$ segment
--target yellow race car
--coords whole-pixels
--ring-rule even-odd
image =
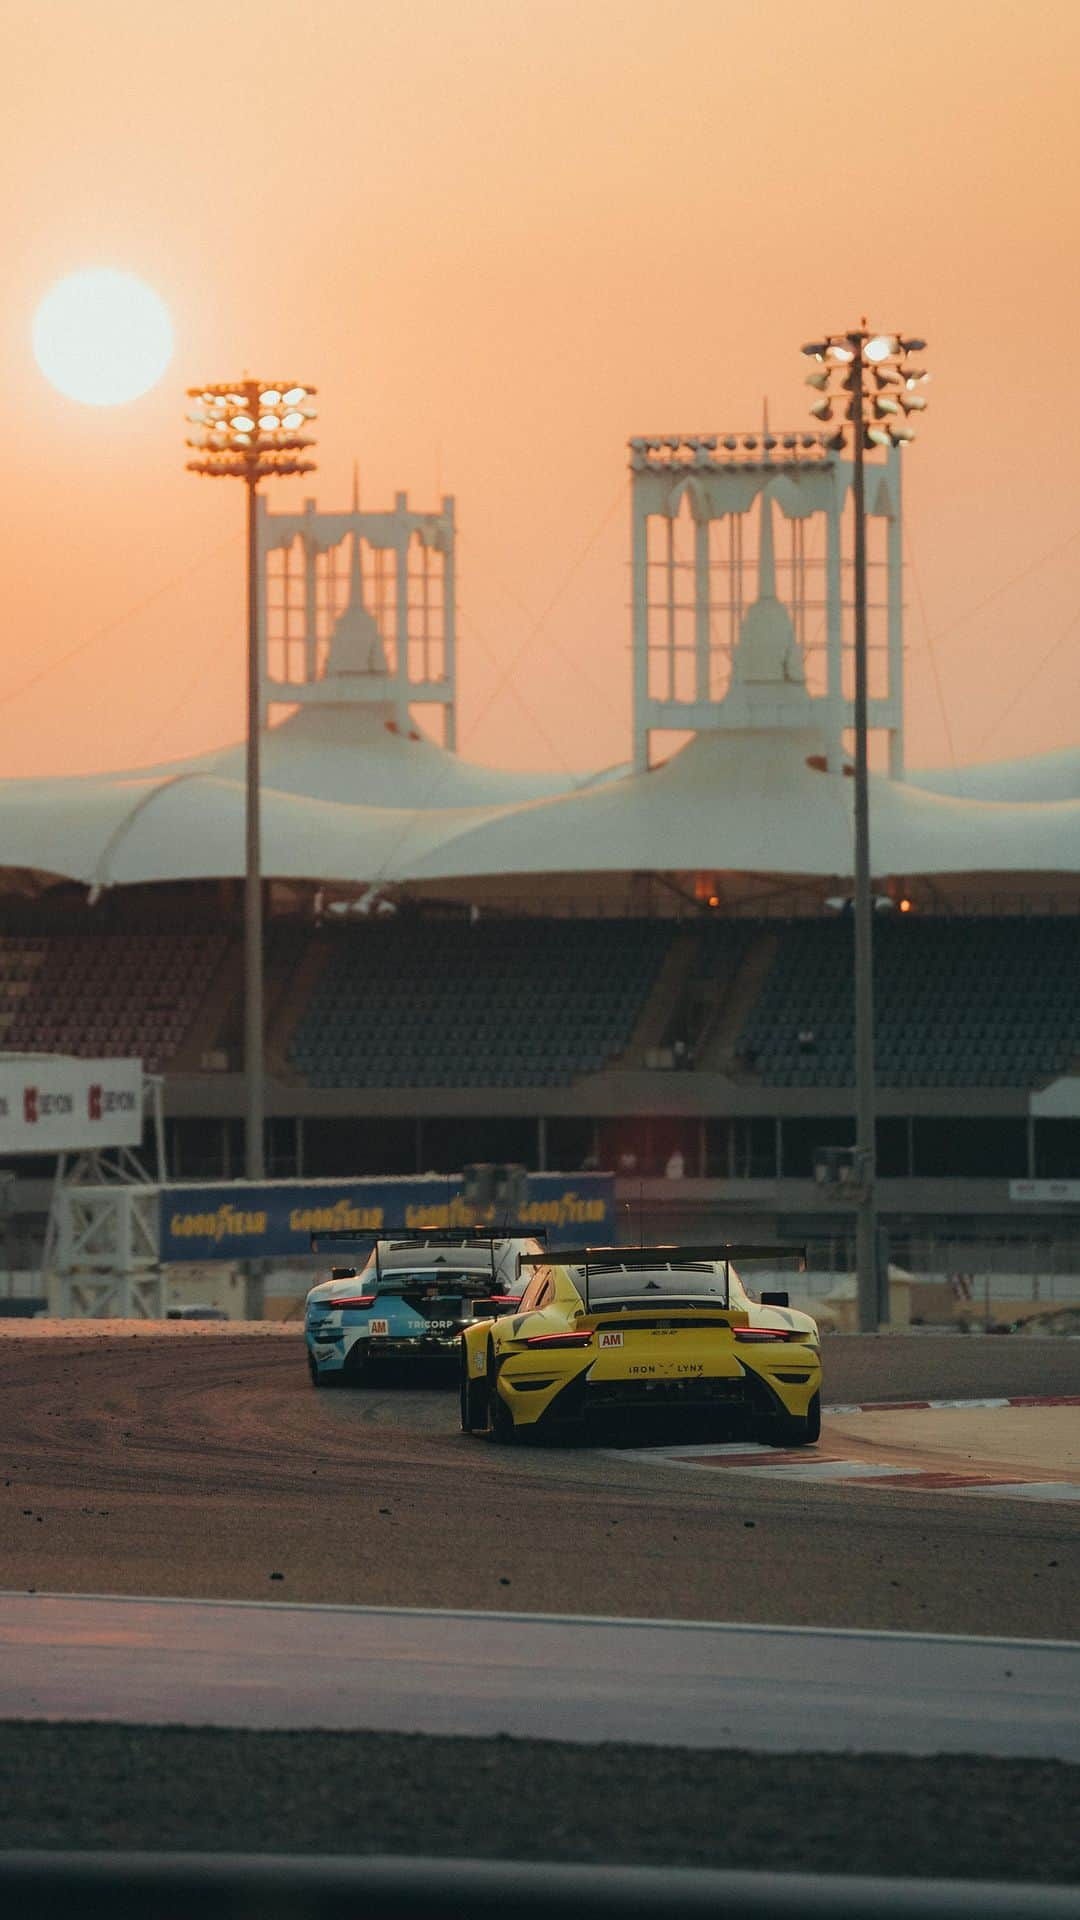
[[[818,1328],[810,1316],[790,1307],[787,1292],[765,1293],[755,1302],[740,1279],[734,1261],[779,1263],[799,1254],[789,1246],[608,1247],[523,1255],[518,1259],[523,1291],[508,1313],[467,1326],[460,1347],[461,1426],[469,1434],[486,1433],[500,1441],[545,1434],[579,1440],[605,1416],[624,1416],[648,1429],[656,1412],[707,1412],[716,1428],[787,1446],[810,1445],[819,1439],[821,1368]]]

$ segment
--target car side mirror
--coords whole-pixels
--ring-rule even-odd
[[[762,1291],[760,1296],[761,1304],[765,1306],[788,1308],[790,1304],[789,1292],[785,1290],[778,1291]]]

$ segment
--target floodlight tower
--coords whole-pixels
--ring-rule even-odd
[[[858,328],[809,343],[801,350],[818,363],[806,381],[820,393],[809,409],[817,421],[830,424],[825,446],[838,453],[852,442],[854,531],[854,731],[855,735],[854,856],[856,1152],[857,1191],[856,1256],[859,1331],[876,1333],[879,1323],[875,1181],[875,1079],[871,877],[869,831],[866,515],[864,452],[901,446],[915,438],[908,416],[926,409],[926,397],[920,390],[928,375],[909,358],[925,350],[925,341],[869,331],[865,319]]]
[[[238,383],[188,389],[188,398],[196,403],[186,417],[194,430],[186,443],[203,457],[187,463],[188,470],[210,477],[232,477],[244,482],[247,494],[247,681],[245,929],[245,1172],[250,1181],[264,1178],[263,959],[260,828],[260,756],[261,688],[257,491],[260,480],[313,471],[315,463],[295,457],[313,443],[302,431],[316,415],[310,401],[315,389],[289,381],[267,382],[245,378]]]

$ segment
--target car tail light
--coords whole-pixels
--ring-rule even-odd
[[[548,1348],[571,1347],[582,1348],[590,1345],[592,1338],[591,1332],[573,1333],[568,1332],[537,1335],[526,1338],[525,1344],[530,1348]]]
[[[787,1331],[778,1329],[752,1328],[734,1328],[734,1337],[737,1342],[750,1343],[761,1343],[777,1340],[784,1341],[792,1337]]]
[[[376,1298],[376,1294],[363,1294],[355,1296],[338,1297],[325,1303],[332,1310],[340,1310],[366,1308],[374,1304]]]

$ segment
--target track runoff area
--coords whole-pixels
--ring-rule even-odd
[[[889,1492],[927,1492],[1053,1503],[1080,1502],[1080,1394],[1047,1394],[826,1406],[827,1439],[821,1448],[793,1451],[763,1443],[671,1444],[636,1450],[634,1456],[643,1463],[748,1477],[760,1483],[772,1479],[814,1484],[879,1486]],[[1024,1416],[1006,1424],[986,1417],[1010,1409]]]
[[[354,1392],[312,1392],[299,1329],[188,1326],[139,1330],[31,1323],[0,1335],[0,1386],[7,1415],[0,1453],[0,1673],[0,1846],[100,1846],[105,1823],[115,1846],[440,1854],[1080,1881],[1080,1460],[1080,1343],[924,1336],[827,1340],[822,1442],[795,1455],[691,1440],[592,1448],[506,1448],[458,1433],[455,1380],[384,1378]],[[324,1785],[337,1772],[368,1780],[363,1822],[331,1816]],[[498,1800],[500,1818],[454,1825],[447,1812],[463,1795]],[[716,1819],[735,1785],[740,1820]],[[538,1791],[553,1820],[524,1819]]]

